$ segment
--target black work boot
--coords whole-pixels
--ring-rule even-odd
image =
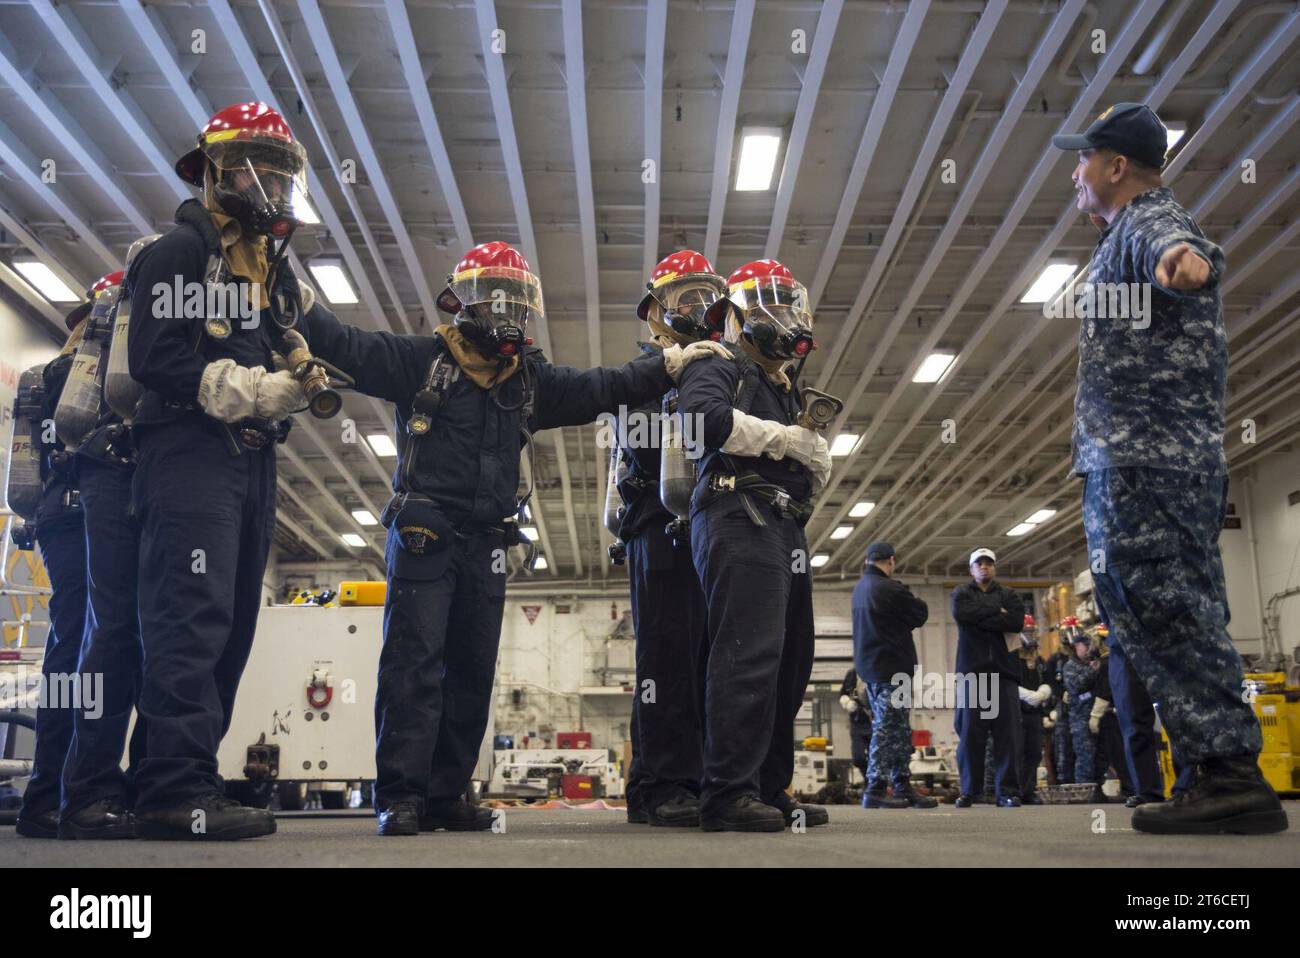
[[[652,826],[669,827],[698,827],[700,823],[700,808],[698,799],[689,795],[676,795],[652,808],[647,808],[644,813],[646,821]]]
[[[1019,795],[1012,795],[1008,796],[1001,796],[996,799],[996,803],[998,807],[1011,808],[1016,808],[1021,807],[1022,803]]]
[[[909,780],[901,780],[894,783],[892,791],[894,799],[901,799],[907,802],[908,807],[917,808],[937,808],[938,800],[930,796],[920,794],[913,789]]]
[[[130,839],[135,838],[135,825],[133,816],[118,801],[111,799],[101,799],[63,819],[59,824],[58,835],[59,839],[97,840]]]
[[[160,809],[135,813],[135,835],[139,838],[158,840],[223,841],[244,839],[272,834],[277,830],[274,815],[270,810],[247,808],[219,793],[211,793]]]
[[[719,811],[712,813],[701,813],[701,830],[713,832],[724,831],[747,832],[780,832],[785,830],[785,818],[780,810],[764,803],[752,796],[746,795],[737,799]]]
[[[432,801],[426,803],[424,814],[419,816],[418,825],[420,831],[432,831],[440,829],[450,831],[477,831],[488,830],[492,827],[494,816],[492,809],[474,805],[459,799]]]
[[[829,815],[825,808],[821,806],[800,803],[785,792],[781,792],[767,803],[781,812],[787,826],[792,826],[802,818],[802,824],[808,827],[829,824]]]
[[[1212,833],[1263,834],[1285,831],[1288,827],[1288,819],[1277,796],[1261,774],[1254,756],[1209,759],[1196,767],[1196,778],[1191,787],[1168,802],[1144,804],[1134,810],[1131,822],[1135,830],[1160,834],[1208,834]]]
[[[863,795],[861,804],[864,809],[902,809],[910,807],[911,803],[909,799],[896,794],[892,796],[888,794],[886,785],[883,781],[871,782]]]
[[[15,829],[18,835],[29,838],[42,839],[58,839],[58,811],[53,811],[36,814],[20,815],[15,822]]]
[[[410,801],[399,801],[379,811],[378,815],[377,834],[381,836],[409,836],[418,835],[420,831],[420,817],[415,803]]]
[[[971,808],[975,802],[974,797],[968,793],[962,793],[957,798],[954,803],[955,808]]]
[[[648,819],[647,814],[644,808],[638,806],[636,807],[629,805],[627,808],[627,822],[630,824],[648,824]]]

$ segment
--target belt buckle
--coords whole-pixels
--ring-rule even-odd
[[[773,506],[784,516],[789,515],[789,510],[791,502],[791,498],[787,490],[779,489],[773,495]]]
[[[242,428],[240,431],[240,438],[242,443],[247,447],[254,450],[259,450],[264,448],[269,442],[269,437],[264,433],[259,430],[251,428]]]
[[[734,492],[736,487],[736,477],[732,475],[730,476],[715,476],[715,480],[716,488],[722,491],[729,491]]]

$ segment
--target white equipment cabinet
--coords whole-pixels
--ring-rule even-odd
[[[218,749],[219,773],[229,782],[299,783],[327,791],[340,791],[350,782],[372,782],[375,776],[375,734],[374,713],[378,663],[382,640],[382,606],[323,607],[309,604],[265,607],[260,613],[256,638],[237,694],[231,726]],[[493,721],[490,714],[475,780],[486,783],[491,777]]]

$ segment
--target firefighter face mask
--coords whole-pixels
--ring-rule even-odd
[[[202,148],[210,164],[205,182],[207,205],[237,219],[245,231],[282,239],[289,236],[298,223],[293,204],[305,195],[305,152],[299,143],[264,138],[209,142]]]
[[[733,286],[730,295],[731,302],[740,310],[742,335],[765,357],[779,360],[801,359],[813,349],[812,329],[813,318],[808,306],[806,289],[799,283],[790,284],[767,278]]]
[[[503,267],[484,267],[464,270],[449,277],[448,289],[443,295],[453,297],[458,305],[455,322],[457,328],[468,341],[487,356],[507,358],[521,354],[525,344],[527,324],[531,320],[540,320],[545,316],[540,282],[535,275],[525,270]]]
[[[656,335],[669,335],[674,342],[685,344],[701,340],[719,338],[715,329],[706,318],[711,307],[722,298],[725,287],[719,276],[716,280],[688,278],[650,291],[658,310],[652,309],[646,319]]]

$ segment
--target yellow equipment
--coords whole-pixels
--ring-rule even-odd
[[[386,597],[386,581],[345,581],[340,583],[338,601],[341,606],[384,606]]]
[[[1287,685],[1285,672],[1247,673],[1245,677],[1255,688],[1254,711],[1261,725],[1263,745],[1258,762],[1263,777],[1279,795],[1300,794],[1300,686]],[[1167,733],[1161,728],[1160,763],[1164,776],[1166,798],[1171,794],[1175,776]]]
[[[827,751],[829,743],[829,738],[822,736],[806,737],[802,742],[802,746],[804,750],[813,751]]]

